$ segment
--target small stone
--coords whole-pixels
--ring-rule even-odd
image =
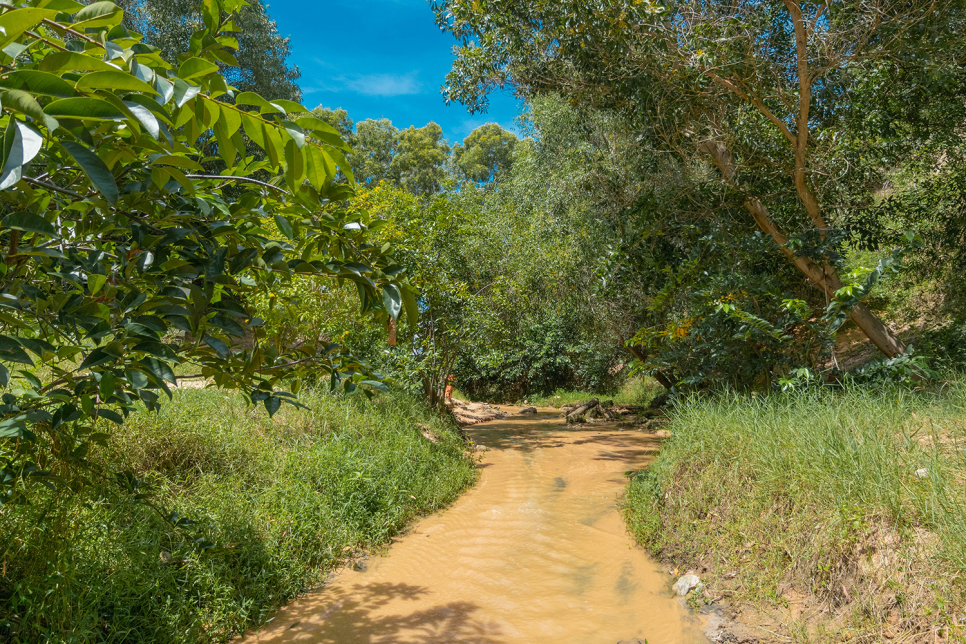
[[[534,414],[538,413],[537,408],[532,406],[523,409],[519,412],[518,413],[522,415],[527,414]]]
[[[680,577],[676,583],[671,587],[678,596],[686,596],[689,592],[700,584],[700,580],[697,575],[690,574]]]
[[[920,479],[922,479],[928,477],[929,472],[927,468],[920,468],[915,471],[915,476]]]

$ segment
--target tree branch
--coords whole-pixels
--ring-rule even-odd
[[[272,189],[287,195],[291,194],[290,192],[284,189],[266,182],[247,177],[242,177],[219,175],[200,175],[190,174],[185,176],[191,179],[218,179],[228,181],[242,182],[255,184]]]

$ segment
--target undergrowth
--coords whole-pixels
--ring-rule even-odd
[[[665,389],[652,378],[629,378],[617,392],[594,393],[566,390],[558,390],[547,396],[533,396],[526,399],[526,404],[542,407],[554,406],[556,407],[586,401],[594,397],[604,400],[612,400],[619,405],[632,405],[645,406],[658,395],[664,393]]]
[[[475,479],[474,465],[464,456],[465,445],[447,422],[426,412],[415,400],[393,395],[380,396],[375,402],[313,394],[302,397],[311,410],[287,408],[270,420],[262,410],[246,407],[239,398],[216,390],[183,390],[157,414],[137,414],[114,435],[106,458],[109,471],[130,472],[116,480],[96,482],[76,492],[36,493],[30,505],[0,507],[0,542],[3,546],[0,586],[0,642],[225,642],[248,627],[264,621],[277,606],[323,580],[327,573],[357,551],[382,544],[418,515],[449,503]],[[420,435],[426,428],[440,438],[435,445]]]
[[[774,396],[727,395],[683,401],[671,415],[671,435],[654,464],[632,477],[624,505],[627,523],[638,539],[662,559],[681,569],[699,571],[707,583],[705,597],[749,604],[791,616],[786,634],[798,642],[911,640],[965,637],[961,628],[966,603],[966,385],[960,382],[928,394],[890,386],[851,386],[842,391],[820,389]]]

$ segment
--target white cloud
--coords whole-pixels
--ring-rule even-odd
[[[422,85],[416,78],[416,73],[412,72],[402,76],[398,76],[390,74],[379,74],[361,75],[350,78],[340,79],[344,81],[346,88],[354,92],[370,96],[389,96],[412,95],[422,93]]]
[[[419,94],[423,93],[423,85],[417,78],[418,72],[414,71],[403,75],[385,74],[365,74],[349,76],[342,75],[328,79],[320,78],[314,78],[310,83],[302,86],[303,93],[308,94],[323,92],[351,92],[368,96],[388,97]]]

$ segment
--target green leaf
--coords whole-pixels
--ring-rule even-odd
[[[0,27],[3,31],[0,35],[0,49],[16,40],[26,31],[32,29],[38,25],[45,19],[54,19],[59,12],[51,9],[25,8],[6,12],[0,15]]]
[[[363,385],[367,385],[384,393],[388,393],[389,389],[384,383],[376,380],[364,380],[359,384]]]
[[[384,306],[387,312],[391,315],[393,319],[398,319],[402,306],[402,297],[400,291],[395,285],[389,284],[382,287],[382,297]]]
[[[285,145],[286,173],[286,179],[290,187],[296,191],[301,184],[304,173],[305,167],[303,151],[300,149],[295,140],[289,140]]]
[[[13,362],[33,366],[33,361],[23,349],[16,339],[5,335],[0,335],[0,359],[9,362]]]
[[[0,438],[23,438],[26,431],[26,425],[23,420],[13,419],[10,419],[0,422]]]
[[[411,327],[415,328],[418,322],[419,312],[417,302],[413,293],[406,286],[401,286],[400,290],[406,310],[408,320]]]
[[[342,172],[347,177],[351,183],[355,183],[355,179],[351,167],[343,153],[339,149],[330,148],[327,150],[323,150],[323,153],[331,157]]]
[[[39,123],[46,123],[47,117],[39,103],[29,93],[19,90],[6,90],[0,93],[0,103],[2,103],[3,107],[15,110],[29,116]]]
[[[297,113],[301,113],[310,111],[302,105],[294,101],[282,99],[275,99],[270,102],[274,106],[283,108],[288,114]]]
[[[152,163],[154,165],[163,165],[179,167],[189,170],[201,172],[204,172],[204,167],[196,161],[189,158],[170,155],[163,155],[154,159]]]
[[[125,118],[123,111],[106,101],[93,98],[82,98],[78,97],[53,101],[43,110],[47,115],[57,118],[70,118],[84,120],[98,120],[102,121],[121,120]]]
[[[179,66],[178,75],[181,79],[188,80],[210,74],[219,70],[218,65],[204,59],[195,57],[187,60]]]
[[[279,105],[271,103],[256,93],[250,92],[241,92],[235,98],[236,105],[251,105],[259,108],[261,114],[276,113],[286,113],[285,109]],[[302,108],[301,111],[307,111]]]
[[[18,120],[11,117],[4,139],[5,157],[2,173],[0,173],[0,190],[5,190],[21,180],[23,166],[31,161],[41,150],[43,143],[43,137],[34,129]]]
[[[135,118],[144,128],[153,139],[158,140],[160,133],[160,124],[152,111],[142,105],[128,101],[124,101],[124,104]]]
[[[18,212],[5,216],[0,224],[4,227],[29,232],[40,233],[54,237],[58,236],[57,232],[53,225],[44,218],[36,214],[25,212]]]
[[[98,418],[104,418],[118,425],[123,424],[124,421],[122,416],[116,412],[112,410],[104,409],[98,409],[96,413]]]
[[[167,363],[152,357],[145,357],[140,360],[139,363],[158,378],[171,383],[176,383],[176,378],[174,372]]]
[[[46,56],[40,63],[40,71],[51,72],[67,70],[78,71],[118,71],[118,67],[106,62],[102,58],[71,51],[63,51]]]
[[[153,87],[144,81],[124,71],[95,71],[82,76],[75,85],[76,90],[93,89],[107,89],[117,91],[132,91],[155,95],[159,94]]]
[[[272,417],[278,410],[281,406],[281,399],[277,396],[270,396],[264,400],[264,405],[270,417]]]
[[[9,379],[10,375],[9,370],[0,362],[0,387],[6,388],[9,383]]]
[[[100,383],[99,384],[99,394],[102,401],[106,401],[114,394],[116,382],[115,376],[112,372],[108,371],[102,374]]]
[[[25,90],[35,94],[64,98],[74,97],[76,93],[72,84],[64,80],[57,75],[36,70],[21,70],[12,72],[5,78],[0,79],[0,87],[10,89]]]
[[[327,159],[320,149],[314,145],[307,145],[304,149],[306,165],[305,172],[310,183],[318,190],[322,190],[327,183],[335,177],[335,168],[333,163],[331,163],[331,159]]]
[[[81,166],[93,184],[109,203],[116,204],[119,196],[118,186],[112,173],[105,163],[96,154],[80,144],[68,141],[63,141],[62,145]]]
[[[230,355],[230,351],[228,345],[224,342],[216,338],[209,336],[204,336],[203,341],[218,353],[221,358],[228,358]]]
[[[112,2],[104,0],[90,4],[75,14],[73,28],[81,30],[98,27],[113,26],[120,24],[123,18],[123,11],[116,5]]]
[[[281,215],[275,215],[274,220],[280,231],[290,240],[294,240],[295,238],[293,227],[287,218]]]
[[[191,85],[181,79],[176,79],[173,88],[173,96],[176,106],[180,108],[200,93],[201,88],[197,86]]]
[[[95,274],[89,274],[87,280],[88,286],[91,296],[96,295],[106,283],[107,279],[107,275]]]
[[[85,5],[75,1],[76,0],[41,0],[37,4],[37,8],[50,9],[55,10],[62,13],[73,14],[85,7]]]
[[[117,356],[107,352],[104,347],[99,347],[91,351],[79,367],[80,370],[87,369],[118,359]]]

